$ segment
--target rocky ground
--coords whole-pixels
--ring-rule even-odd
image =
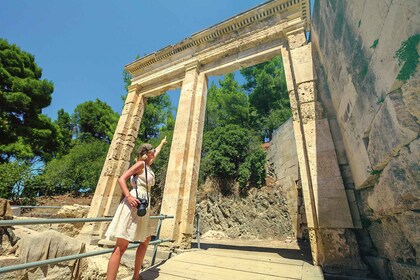
[[[201,248],[214,246],[259,248],[264,247],[295,248],[298,253],[306,254],[305,244],[298,244],[292,237],[290,218],[285,197],[280,191],[270,187],[265,187],[259,190],[251,189],[246,197],[235,196],[224,197],[214,191],[201,192],[198,202],[197,212],[200,216]],[[59,250],[54,249],[57,244],[74,244],[75,252],[68,252],[68,254],[74,254],[104,249],[96,246],[80,246],[77,236],[83,224],[58,224],[19,226],[15,226],[15,232],[22,239],[14,247],[10,246],[4,237],[0,257],[0,267],[30,261],[38,255],[42,256],[42,246],[38,246],[40,251],[36,251],[31,244],[40,243],[40,238],[47,236],[52,240],[45,246],[50,246],[48,252],[56,252],[56,254],[48,257],[59,257]],[[86,217],[93,196],[75,197],[71,195],[62,195],[51,197],[39,197],[35,205],[54,206],[66,206],[61,209],[22,209],[20,216],[14,219],[57,218],[63,218]],[[105,279],[109,254],[89,258],[77,263],[72,263],[70,270],[67,266],[61,267],[57,265],[47,268],[28,271],[27,277],[36,277],[48,271],[46,279],[53,279],[62,273],[73,274],[78,270],[83,271],[81,279]],[[126,254],[120,268],[120,276],[131,277],[135,250]],[[3,274],[0,279],[20,279],[20,271]],[[150,266],[151,255],[145,259],[145,267]],[[169,251],[170,247],[162,247],[158,250],[162,252]],[[193,242],[193,247],[198,247],[197,242]]]

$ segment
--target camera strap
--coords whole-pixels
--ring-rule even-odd
[[[144,171],[145,173],[146,185],[147,199],[149,204],[150,204],[149,193],[148,185],[147,172],[147,166],[145,161],[144,163]],[[137,187],[138,189],[137,180],[137,176],[134,176],[134,179],[136,187],[135,189],[136,193],[136,198],[139,199],[138,192]]]

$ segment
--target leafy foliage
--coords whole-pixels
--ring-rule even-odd
[[[7,162],[14,159],[30,159],[37,156],[49,160],[59,147],[58,137],[59,133],[56,127],[47,116],[41,114],[42,108],[47,107],[51,101],[51,95],[53,91],[53,83],[47,80],[41,80],[42,73],[42,69],[37,66],[33,55],[25,52],[15,45],[10,45],[5,39],[0,39],[0,162]]]
[[[44,174],[40,175],[36,183],[32,188],[39,195],[53,195],[69,193],[78,194],[85,192],[90,193],[94,191],[109,147],[108,143],[94,139],[90,139],[90,141],[78,141],[70,150],[68,154],[58,159],[54,159],[46,165]]]
[[[242,190],[246,190],[250,186],[261,186],[265,183],[266,171],[265,167],[266,155],[264,151],[263,151],[261,147],[254,147],[254,150],[250,151],[246,158],[244,162],[240,167],[238,181]]]
[[[220,126],[211,131],[207,132],[204,136],[204,152],[205,156],[202,164],[203,170],[206,175],[220,180],[221,191],[225,194],[229,194],[231,192],[230,187],[231,183],[238,177],[238,172],[240,165],[244,162],[247,155],[250,143],[250,131],[247,129],[235,124],[230,124],[226,126]]]
[[[206,111],[205,130],[203,148],[202,173],[200,177],[210,177],[219,182],[222,193],[229,194],[233,193],[232,184],[237,181],[241,189],[241,193],[245,193],[251,187],[261,187],[265,181],[265,153],[261,147],[261,142],[270,140],[273,131],[290,118],[291,114],[290,104],[286,86],[282,61],[281,57],[276,57],[270,61],[251,67],[240,70],[247,82],[241,88],[235,80],[233,74],[226,75],[219,82],[220,88],[213,84],[209,87]]]
[[[0,172],[1,176],[0,185],[0,197],[8,199],[17,200],[25,185],[33,179],[33,176],[31,170],[31,166],[29,162],[25,161],[11,161],[13,162],[0,163]]]
[[[247,68],[241,69],[241,74],[245,77],[246,81],[243,87],[249,93],[249,97],[251,117],[251,126],[259,128],[262,141],[266,141],[271,139],[273,130],[277,128],[288,119],[291,115],[290,103],[287,91],[283,65],[281,55],[267,62]]]
[[[397,79],[404,81],[407,80],[415,73],[417,65],[419,61],[420,56],[417,50],[417,46],[420,41],[420,34],[417,34],[410,37],[405,41],[401,45],[400,49],[396,51],[396,56],[398,59],[398,64],[403,66],[402,67],[397,77]]]
[[[214,84],[211,85],[208,91],[208,98],[206,108],[205,130],[208,131],[220,126],[225,126],[229,124],[238,124],[244,127],[248,127],[249,123],[249,105],[248,98],[234,78],[234,73],[226,74],[223,79],[219,81],[220,89]]]
[[[72,142],[74,129],[74,125],[69,114],[62,109],[60,109],[57,113],[57,120],[53,122],[57,125],[60,133],[60,152],[59,156],[64,155],[68,153]]]
[[[173,119],[171,103],[169,97],[166,93],[159,96],[147,99],[147,103],[145,109],[140,127],[139,134],[140,139],[145,142],[149,141],[151,139],[159,137],[161,128],[167,119]]]
[[[80,138],[82,139],[90,136],[107,143],[111,142],[119,117],[117,113],[113,111],[111,107],[104,102],[97,99],[94,101],[88,101],[78,105],[74,111],[73,117],[73,121],[76,126],[76,138]]]

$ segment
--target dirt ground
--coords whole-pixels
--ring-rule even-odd
[[[73,204],[86,205],[90,205],[93,195],[77,197],[67,194],[68,195],[50,196],[42,196],[37,198],[36,201],[36,205],[41,206],[39,205],[52,206],[73,205]]]
[[[76,197],[70,194],[54,196],[43,196],[36,198],[35,206],[55,206],[72,205],[76,204],[81,205],[90,205],[92,200],[93,195]],[[21,216],[38,217],[50,217],[57,213],[59,209],[47,209],[41,208],[29,209],[21,208]],[[34,205],[29,205],[32,206]]]

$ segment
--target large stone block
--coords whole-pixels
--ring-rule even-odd
[[[408,112],[417,119],[417,124],[420,124],[420,70],[418,70],[413,77],[404,84],[401,88],[402,95],[404,104],[406,104]]]
[[[400,152],[400,155],[389,163],[382,172],[379,182],[374,188],[373,192],[369,195],[367,200],[370,207],[374,212],[374,217],[384,217],[409,210],[416,210],[420,209],[420,140],[415,140],[408,148],[404,147]]]
[[[381,29],[382,31],[372,35],[370,41],[366,41],[367,48],[371,48],[370,47],[374,40],[378,39],[378,43],[376,47],[369,50],[375,50],[369,65],[375,78],[375,90],[379,96],[383,96],[388,93],[401,86],[402,82],[395,80],[401,68],[395,55],[395,53],[401,46],[403,42],[413,35],[420,33],[420,17],[417,15],[420,9],[418,0],[396,0],[391,3],[383,3],[389,6],[389,9]],[[382,2],[380,1],[367,1],[370,2]],[[372,21],[377,19],[371,18]]]
[[[367,269],[365,265],[360,260],[360,259],[357,241],[353,232],[346,229],[320,229],[322,244],[324,251],[324,262],[322,265],[325,272],[336,273],[350,272],[355,276],[365,276]],[[359,275],[355,275],[356,272],[362,273]]]
[[[370,174],[369,170],[371,165],[365,145],[362,138],[357,137],[351,129],[351,127],[347,127],[343,129],[343,142],[345,147],[346,153],[351,170],[356,189],[360,189],[365,187],[372,186],[375,181],[377,176]]]
[[[393,279],[389,260],[384,258],[381,258],[369,256],[364,258],[368,264],[369,264],[375,274],[379,276],[380,279]]]
[[[384,257],[388,259],[392,262],[396,262],[415,263],[416,257],[416,252],[402,232],[400,227],[395,218],[389,218],[373,221],[369,228],[369,232],[373,242],[378,252],[378,256]]]
[[[336,150],[338,162],[340,165],[347,164],[348,164],[347,157],[345,153],[344,143],[343,142],[341,132],[336,118],[332,119],[329,118],[328,120],[332,138],[334,142],[335,152]]]
[[[396,262],[390,262],[393,279],[403,280],[420,279],[420,266],[413,264],[408,264]]]
[[[395,216],[401,231],[410,244],[414,249],[416,253],[416,263],[420,265],[420,213],[412,211],[407,211],[403,213]]]
[[[300,104],[310,102],[316,101],[315,84],[315,83],[311,81],[312,82],[306,82],[298,85],[298,94],[299,102]]]
[[[400,93],[395,92],[388,95],[383,105],[376,116],[372,124],[372,128],[369,137],[368,153],[374,170],[381,170],[390,161],[392,157],[396,155],[403,146],[406,145],[418,137],[419,130],[419,126],[408,111],[403,101]]]
[[[307,82],[313,81],[317,79],[314,67],[313,66],[312,56],[311,49],[311,44],[306,45],[290,51],[292,59],[293,69],[295,76],[295,81],[297,85]]]

